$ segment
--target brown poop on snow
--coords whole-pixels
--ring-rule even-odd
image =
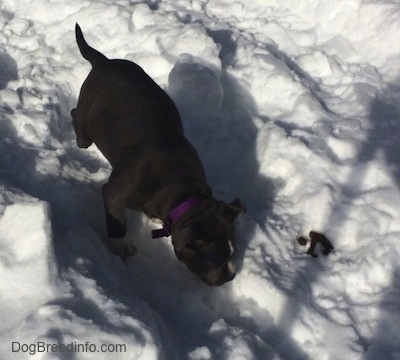
[[[334,250],[334,248],[332,244],[326,237],[326,236],[320,233],[314,232],[316,231],[310,231],[309,235],[311,239],[311,243],[307,253],[308,254],[315,258],[319,255],[315,254],[315,250],[317,243],[320,243],[322,247],[322,251],[323,255],[327,256],[328,255]],[[297,239],[297,240],[300,245],[305,246],[307,243],[307,239],[302,236]]]

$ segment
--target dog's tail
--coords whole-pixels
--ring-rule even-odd
[[[79,25],[76,23],[75,29],[76,39],[78,46],[83,57],[91,63],[93,67],[98,64],[104,62],[108,58],[105,56],[101,53],[88,45],[88,44],[84,38],[83,34]]]

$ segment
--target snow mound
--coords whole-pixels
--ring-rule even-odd
[[[38,202],[17,203],[9,205],[5,208],[4,213],[0,221],[0,274],[2,281],[0,285],[1,297],[1,305],[3,315],[0,332],[7,330],[29,315],[55,295],[56,268],[52,248],[51,221],[50,223],[48,204],[44,202]]]

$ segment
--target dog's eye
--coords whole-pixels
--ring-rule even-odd
[[[197,250],[202,248],[205,244],[202,240],[192,239],[194,240],[190,240],[185,246],[185,248],[193,250]]]

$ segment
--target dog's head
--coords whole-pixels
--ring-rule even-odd
[[[177,258],[186,264],[190,271],[207,284],[215,286],[224,284],[224,283],[233,279],[236,275],[234,267],[232,263],[232,257],[236,249],[236,245],[234,235],[234,221],[239,213],[245,211],[239,200],[236,200],[229,204],[218,201],[213,202],[211,206],[189,218],[186,219],[172,231],[172,241]]]

